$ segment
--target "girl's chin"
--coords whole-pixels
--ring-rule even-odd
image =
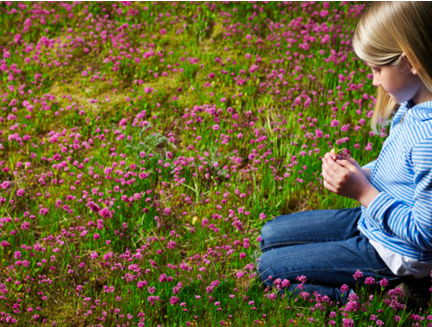
[[[399,99],[395,96],[389,93],[388,93],[390,97],[395,103],[400,104],[403,102],[405,101],[400,99]]]

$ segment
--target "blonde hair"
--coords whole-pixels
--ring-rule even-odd
[[[353,39],[353,49],[357,56],[368,63],[376,66],[393,65],[401,68],[402,62],[401,58],[405,56],[409,63],[416,71],[418,76],[428,90],[432,92],[432,2],[415,1],[395,2],[385,1],[387,2],[374,2],[367,9],[358,22]],[[381,86],[378,86],[377,99],[372,120],[372,126],[375,130],[378,125],[384,125],[398,106]]]

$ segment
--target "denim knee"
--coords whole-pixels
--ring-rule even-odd
[[[272,284],[272,268],[271,259],[269,263],[266,259],[266,255],[264,252],[263,254],[258,260],[258,265],[257,269],[261,280],[266,286],[271,286]]]
[[[265,248],[266,244],[271,243],[271,241],[270,241],[274,236],[274,232],[272,226],[272,221],[269,221],[265,223],[261,230],[260,243],[260,247],[262,251]]]

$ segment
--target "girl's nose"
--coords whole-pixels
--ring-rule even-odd
[[[380,86],[379,76],[378,78],[377,74],[373,74],[373,78],[372,85],[376,87]]]

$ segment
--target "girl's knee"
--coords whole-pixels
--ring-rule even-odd
[[[270,258],[268,254],[264,253],[258,260],[258,265],[257,269],[261,280],[265,285],[270,286],[272,283],[273,276],[272,275],[272,264]]]
[[[263,227],[262,226],[260,240],[261,240],[260,247],[261,245],[261,250],[274,243],[275,239],[278,235],[278,231],[277,224],[275,224],[274,220],[270,220],[272,221],[268,221]]]
[[[291,235],[290,231],[292,231],[291,224],[287,223],[290,215],[283,215],[275,218],[265,223],[261,230],[261,237],[260,235],[261,243],[261,248],[262,250],[266,248],[276,246],[281,243],[283,243],[285,239],[289,239],[290,235]]]

